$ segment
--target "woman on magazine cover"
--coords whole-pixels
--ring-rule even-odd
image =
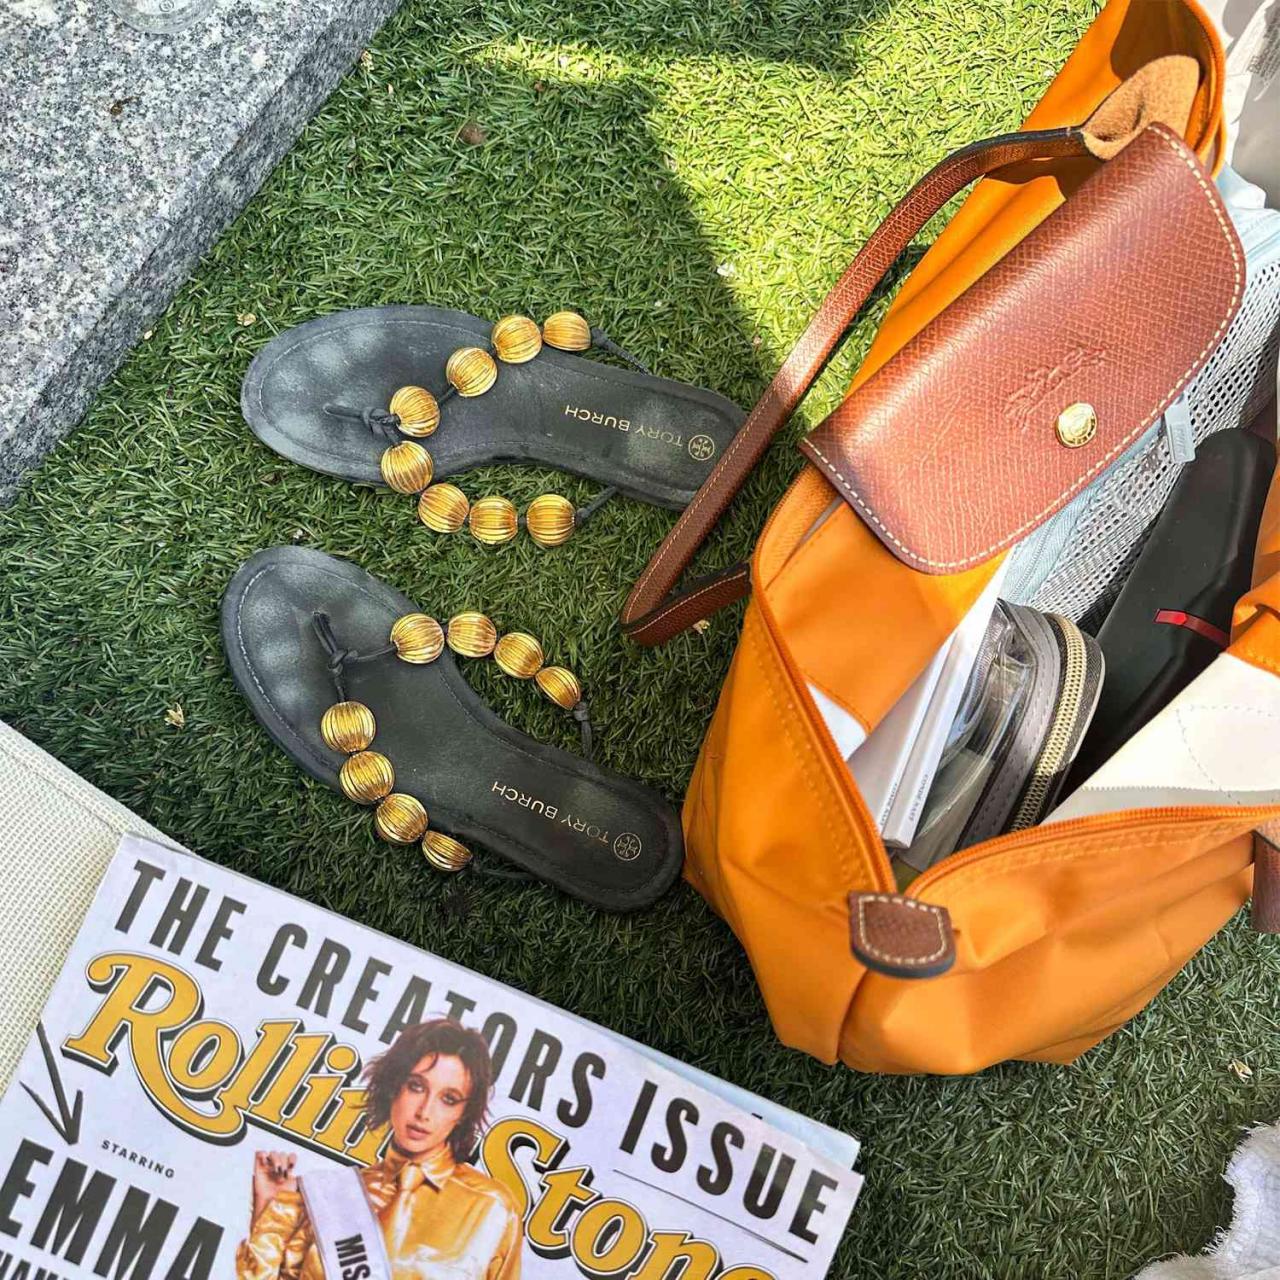
[[[366,1121],[372,1128],[390,1124],[391,1140],[381,1161],[357,1173],[381,1231],[394,1280],[519,1280],[522,1229],[513,1198],[504,1186],[463,1161],[473,1152],[483,1124],[494,1078],[487,1044],[479,1034],[443,1017],[406,1029],[366,1070]],[[236,1280],[323,1280],[325,1267],[290,1154],[259,1151],[255,1157],[250,1235],[237,1248]]]

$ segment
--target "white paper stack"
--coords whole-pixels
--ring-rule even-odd
[[[810,692],[846,762],[887,845],[906,848],[911,843],[959,706],[995,608],[1005,576],[1003,563],[972,607],[919,676],[869,736],[858,719],[811,684]]]
[[[850,769],[878,829],[884,831],[893,810],[914,747],[920,735],[953,647],[954,635],[947,639],[926,668],[860,748],[847,757]]]
[[[965,690],[973,670],[998,600],[1006,568],[1003,564],[945,645],[946,655],[942,670],[907,758],[901,767],[892,806],[880,831],[887,846],[907,848],[912,842]],[[860,751],[865,752],[878,738],[874,732]]]

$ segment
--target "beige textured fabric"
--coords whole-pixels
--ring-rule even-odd
[[[0,951],[0,1090],[6,1088],[121,835],[138,834],[175,848],[179,846],[0,721],[0,865],[3,869],[3,891],[0,895],[0,936],[6,940]]]

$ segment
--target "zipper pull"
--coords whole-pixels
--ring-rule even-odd
[[[1169,451],[1170,458],[1174,463],[1182,464],[1194,461],[1196,453],[1196,444],[1186,396],[1182,395],[1167,408],[1164,417],[1164,429]]]

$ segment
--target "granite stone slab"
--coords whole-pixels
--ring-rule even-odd
[[[191,272],[195,263],[249,199],[399,0],[219,0],[207,16],[173,36],[149,34],[124,25],[103,0],[0,0],[0,504],[13,497],[21,477],[76,425],[94,394]]]

